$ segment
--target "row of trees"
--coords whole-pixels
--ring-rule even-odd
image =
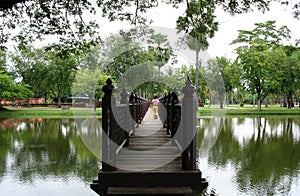
[[[261,105],[262,101],[271,96],[272,97],[286,99],[288,108],[293,107],[293,95],[299,91],[300,71],[300,50],[298,47],[290,45],[284,45],[284,41],[290,41],[289,29],[285,26],[276,29],[275,21],[268,21],[265,23],[256,23],[254,29],[250,31],[243,30],[239,31],[238,38],[231,43],[239,45],[236,49],[237,58],[231,62],[224,57],[218,58],[218,57],[208,62],[207,69],[217,74],[216,66],[219,70],[219,75],[221,75],[223,79],[223,83],[218,82],[215,77],[210,77],[209,82],[213,83],[213,87],[211,88],[218,92],[220,98],[221,108],[222,106],[222,101],[226,91],[228,94],[234,90],[240,92],[243,94],[247,93],[253,95],[257,98],[258,110],[261,110]]]
[[[128,86],[128,83],[135,83],[142,78],[152,80],[160,76],[160,69],[173,55],[173,51],[170,46],[165,35],[157,34],[151,29],[146,37],[147,47],[142,46],[142,43],[135,42],[132,34],[121,32],[120,35],[113,35],[107,38],[103,44],[95,46],[90,45],[90,50],[84,50],[80,49],[74,51],[64,50],[60,47],[55,48],[51,47],[36,48],[30,45],[25,45],[17,48],[12,52],[3,53],[3,58],[1,70],[5,71],[12,82],[16,81],[32,90],[30,96],[39,97],[43,97],[45,101],[56,99],[59,106],[61,101],[73,95],[78,96],[89,96],[91,103],[94,99],[98,100],[101,96],[101,87],[109,76],[120,84]],[[148,88],[147,94],[154,93],[154,86],[152,82],[144,84],[140,83],[141,86],[136,89],[131,89],[137,91],[143,89]],[[0,99],[7,99],[12,100],[16,98],[24,98],[21,96],[5,96],[1,94]],[[128,72],[127,81],[124,81],[124,73],[132,67],[135,67],[134,71]],[[10,93],[14,88],[10,87],[1,89],[6,93]],[[144,77],[140,74],[144,70]],[[119,78],[123,75],[123,80]],[[6,83],[2,78],[2,82]],[[157,67],[158,71],[154,68]]]
[[[1,72],[2,77],[1,81],[4,81],[4,76],[19,88],[24,88],[18,92],[23,92],[27,96],[44,97],[46,101],[51,98],[57,98],[57,102],[61,105],[61,99],[76,95],[88,95],[91,101],[101,99],[101,88],[107,78],[112,77],[119,87],[126,86],[130,91],[134,91],[147,97],[152,96],[157,93],[162,94],[182,85],[188,75],[194,81],[198,81],[198,91],[202,101],[212,96],[217,98],[222,109],[225,99],[230,95],[241,102],[247,93],[257,98],[258,109],[260,110],[262,101],[269,97],[287,98],[287,104],[290,109],[293,103],[293,95],[299,91],[300,69],[300,53],[299,48],[289,45],[284,45],[283,41],[290,39],[288,27],[277,28],[274,21],[269,21],[265,23],[257,23],[255,28],[251,31],[241,30],[238,37],[231,43],[239,45],[236,49],[237,58],[233,60],[222,57],[217,57],[205,63],[201,63],[200,75],[196,76],[198,66],[188,65],[173,69],[171,65],[163,74],[160,68],[169,62],[175,62],[176,57],[173,50],[170,46],[165,35],[160,34],[150,31],[145,38],[147,44],[143,44],[135,40],[133,34],[122,32],[118,35],[109,36],[102,44],[93,47],[89,50],[80,50],[73,52],[63,50],[59,48],[35,48],[31,46],[19,47],[12,53],[8,54],[2,53],[2,71],[5,67],[10,73],[6,71]],[[206,46],[196,42],[190,35],[187,40],[188,46],[196,51],[196,59],[200,50],[203,50]],[[13,92],[15,88],[10,86],[2,88],[1,98],[11,99],[18,97],[24,98],[23,95],[14,94],[9,96],[4,96],[4,93]],[[22,81],[18,84],[13,83],[13,79]]]

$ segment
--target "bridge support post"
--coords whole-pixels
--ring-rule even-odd
[[[115,133],[117,129],[117,124],[114,116],[113,111],[116,106],[116,99],[114,96],[114,91],[115,87],[112,85],[112,81],[109,77],[109,79],[107,79],[106,84],[102,88],[103,93],[104,91],[104,95],[102,99],[102,170],[105,171],[114,171],[116,170],[115,166],[116,160],[116,146],[114,142],[115,140]]]
[[[166,108],[167,112],[166,125],[167,125],[166,128],[166,132],[169,136],[171,128],[171,120],[172,122],[171,115],[171,92],[169,92],[166,98]]]
[[[182,89],[184,96],[182,103],[182,111],[181,115],[182,125],[182,131],[183,133],[182,137],[183,141],[183,146],[186,147],[182,153],[182,169],[185,170],[195,170],[196,168],[196,140],[197,142],[196,135],[196,118],[197,106],[195,93],[196,89],[192,84],[188,77],[184,87]]]
[[[134,136],[135,132],[135,127],[136,115],[135,96],[133,93],[131,93],[129,99],[129,104],[131,104],[130,111],[131,116],[132,120],[131,123],[132,121],[131,127],[132,125],[133,133],[132,133]]]
[[[172,92],[170,96],[171,96],[171,104],[170,117],[171,121],[170,126],[170,132],[172,140],[171,140],[173,145],[175,144],[175,140],[174,136],[175,136],[179,127],[179,123],[181,119],[181,108],[176,107],[176,103],[177,104],[179,103],[178,94],[179,94],[177,88],[175,88],[173,92]]]
[[[125,147],[129,145],[129,133],[131,129],[131,118],[129,108],[129,93],[127,92],[125,86],[120,93],[120,98],[121,96],[120,103],[121,104],[125,104],[126,106],[125,120],[125,124],[122,128],[124,132],[126,140],[126,143],[124,145]]]

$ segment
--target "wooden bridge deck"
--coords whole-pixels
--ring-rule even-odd
[[[119,153],[117,161],[117,167],[120,171],[124,170],[137,171],[181,171],[181,153],[177,147],[171,144],[171,139],[170,135],[166,133],[166,128],[162,128],[162,122],[158,119],[146,118],[139,126],[135,131],[135,134],[130,137],[130,143],[128,147],[122,149]]]
[[[110,195],[161,195],[196,196],[208,186],[206,180],[201,177],[202,175],[200,170],[182,170],[182,160],[181,153],[177,146],[171,144],[171,137],[163,126],[162,122],[158,119],[153,119],[151,109],[147,113],[142,122],[135,130],[134,134],[130,136],[129,146],[121,148],[117,156],[116,165],[117,171],[104,171],[100,170],[98,174],[98,180],[93,181],[91,188],[101,196]]]

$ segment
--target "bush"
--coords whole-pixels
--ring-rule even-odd
[[[243,101],[242,103],[239,104],[241,108],[242,107],[244,106],[244,105]]]

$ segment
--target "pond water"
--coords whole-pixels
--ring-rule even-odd
[[[273,117],[271,118],[203,118],[199,120],[198,140],[199,154],[198,163],[199,167],[209,182],[208,193],[214,192],[218,195],[300,195],[300,118],[293,118]],[[50,195],[97,196],[89,187],[92,180],[97,178],[97,173],[101,165],[97,157],[101,156],[101,142],[100,127],[100,119],[0,119],[0,195],[45,196]],[[80,130],[75,127],[80,124]]]

